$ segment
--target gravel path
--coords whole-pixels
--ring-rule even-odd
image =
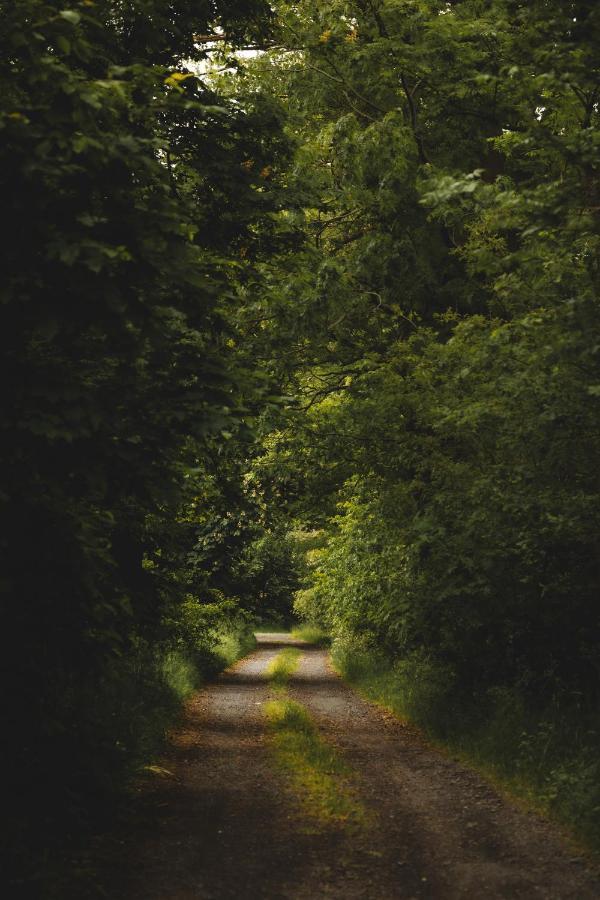
[[[161,765],[168,771],[143,785],[135,823],[121,838],[108,893],[111,900],[255,900],[336,898],[374,900],[439,900],[515,898],[559,900],[599,900],[600,881],[548,823],[507,803],[480,777],[428,746],[416,732],[362,700],[336,676],[328,665],[326,652],[293,641],[288,635],[262,634],[258,649],[194,697]],[[262,705],[270,694],[263,672],[282,646],[303,646],[299,669],[289,683],[289,694],[310,710],[324,736],[335,743],[354,771],[360,798],[371,813],[369,826],[357,836],[341,826],[323,826],[304,817],[290,787],[274,765],[266,738]]]

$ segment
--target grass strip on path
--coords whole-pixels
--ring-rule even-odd
[[[350,772],[333,747],[322,738],[308,712],[302,705],[288,698],[269,701],[264,708],[271,729],[272,741],[278,764],[290,777],[303,805],[308,813],[324,823],[344,823],[356,827],[365,823],[366,813],[347,783]]]
[[[307,813],[325,824],[342,824],[356,828],[366,824],[366,813],[361,803],[357,800],[349,783],[351,772],[339,756],[335,748],[320,736],[317,727],[306,708],[299,703],[285,696],[287,681],[297,667],[302,652],[294,648],[286,648],[272,661],[267,670],[273,688],[279,694],[278,698],[268,701],[264,708],[270,730],[272,747],[278,764],[288,775]]]
[[[285,649],[274,658],[266,669],[265,673],[270,682],[273,689],[279,691],[285,690],[289,677],[296,671],[302,654],[300,650],[296,648],[291,647]]]

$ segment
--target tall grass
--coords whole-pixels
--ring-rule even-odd
[[[184,701],[208,679],[251,651],[257,645],[254,636],[248,629],[239,629],[231,628],[218,633],[214,644],[210,649],[200,648],[195,652],[176,650],[171,650],[157,654],[154,663],[159,677],[173,695],[173,699],[178,705]]]
[[[115,658],[92,687],[75,683],[65,686],[62,700],[79,726],[58,745],[61,766],[68,766],[75,791],[66,796],[63,782],[57,776],[45,791],[58,811],[53,816],[55,830],[47,836],[43,854],[28,855],[29,879],[15,886],[14,900],[42,896],[47,900],[95,898],[107,896],[96,885],[98,862],[95,858],[91,836],[110,826],[118,809],[124,814],[128,808],[129,787],[141,772],[160,775],[167,771],[154,764],[165,743],[166,736],[177,720],[186,699],[212,676],[251,650],[256,643],[248,622],[240,618],[216,623],[204,642],[152,646],[144,641],[133,642],[128,655]],[[66,824],[60,828],[59,814],[62,810]]]
[[[583,708],[579,697],[557,692],[551,702],[536,702],[514,686],[481,689],[466,695],[458,691],[452,672],[420,653],[399,661],[393,661],[356,640],[345,638],[334,641],[332,657],[336,669],[364,695],[401,717],[420,726],[426,734],[490,778],[500,787],[568,827],[577,838],[595,852],[600,854],[600,711]]]
[[[319,626],[310,624],[303,624],[293,629],[291,633],[292,637],[296,639],[305,641],[305,642],[315,646],[329,646],[331,643],[331,639],[328,633]]]
[[[180,712],[182,705],[202,684],[252,649],[256,642],[248,624],[234,623],[215,631],[209,643],[192,646],[178,646],[152,647],[142,641],[125,657],[115,660],[91,694],[76,698],[81,707],[79,717],[83,723],[83,737],[90,744],[94,736],[95,753],[88,749],[82,756],[88,767],[95,764],[105,772],[106,800],[114,790],[117,795],[130,776],[155,758],[163,747],[165,738]],[[88,771],[82,773],[82,783],[89,775]]]

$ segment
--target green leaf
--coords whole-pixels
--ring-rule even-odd
[[[80,23],[81,19],[80,13],[74,10],[70,9],[66,9],[59,12],[59,16],[72,25],[76,25]]]

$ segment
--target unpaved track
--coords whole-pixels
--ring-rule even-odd
[[[449,760],[422,741],[417,733],[360,699],[330,669],[325,651],[304,646],[284,635],[259,635],[259,649],[194,698],[162,764],[172,775],[156,776],[142,791],[135,827],[120,837],[120,848],[107,889],[111,900],[221,900],[351,898],[370,900],[435,900],[517,898],[551,898],[557,900],[599,900],[600,881],[542,819],[516,810],[475,774]],[[323,826],[305,817],[285,778],[277,769],[268,748],[262,705],[270,694],[263,672],[277,652],[290,643],[304,647],[298,673],[290,679],[289,694],[309,708],[325,737],[333,741],[354,770],[359,797],[370,812],[370,825],[357,835],[342,827]]]

